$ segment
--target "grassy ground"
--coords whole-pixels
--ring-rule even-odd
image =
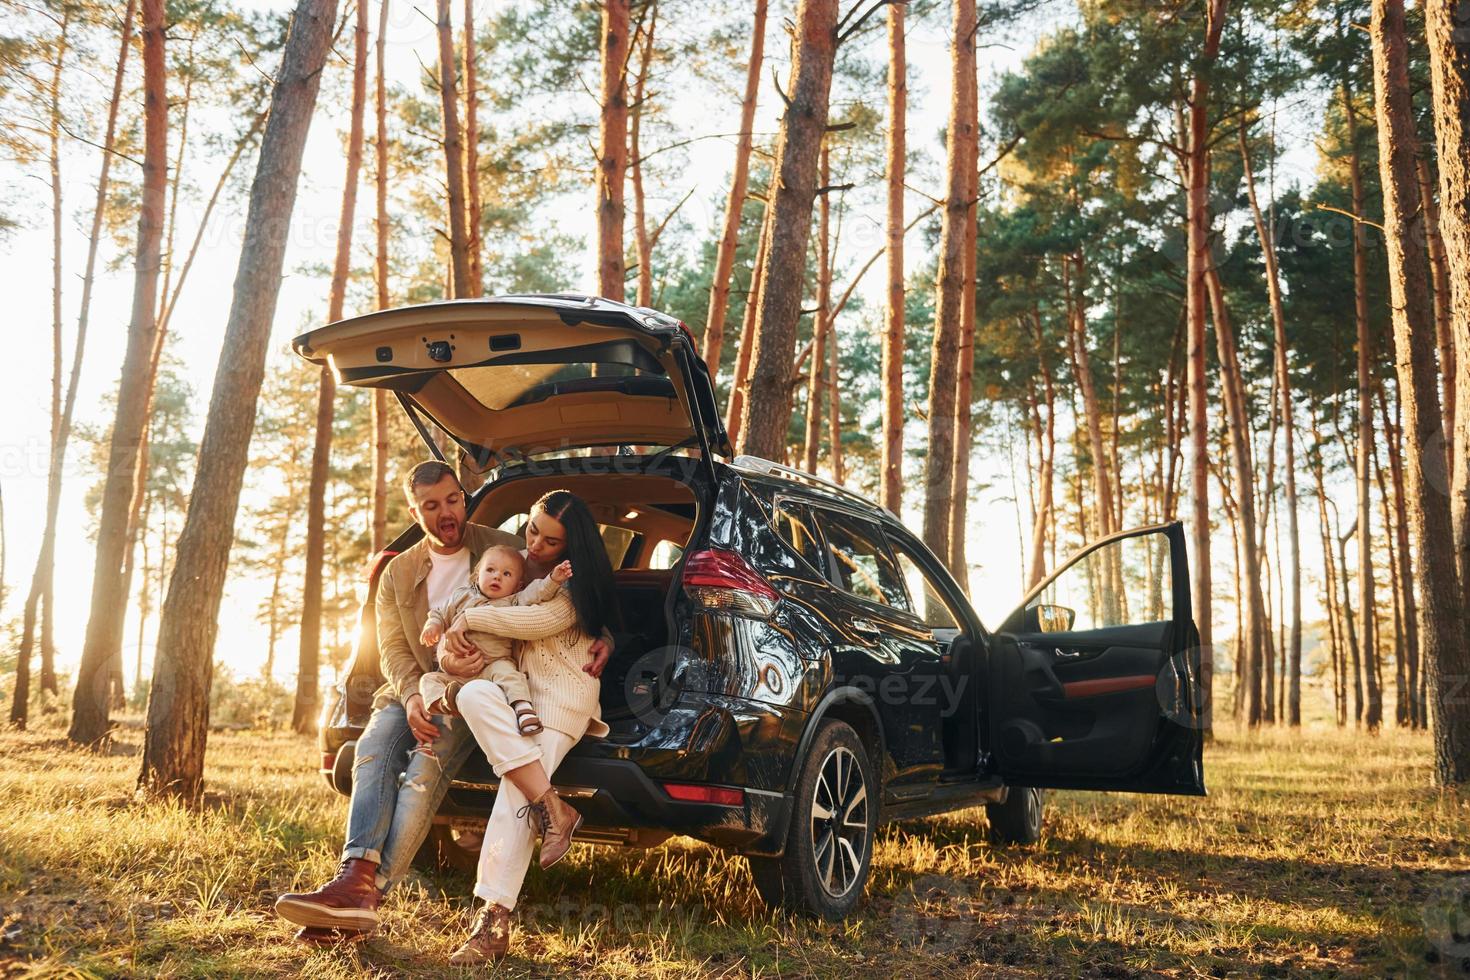
[[[519,912],[517,940],[500,976],[638,976],[1420,976],[1470,977],[1470,936],[1457,944],[1447,922],[1470,923],[1470,802],[1428,790],[1428,739],[1392,731],[1375,738],[1325,729],[1247,736],[1227,729],[1207,748],[1208,800],[1059,792],[1049,800],[1046,835],[1033,849],[997,850],[986,844],[981,810],[883,828],[865,906],[848,923],[835,927],[768,913],[759,904],[742,861],[682,840],[644,853],[578,847],[552,873],[531,872]],[[215,735],[211,741],[207,805],[199,812],[133,802],[131,787],[138,767],[139,733],[129,730],[106,756],[76,752],[55,732],[0,735],[0,974],[24,976],[438,976],[466,927],[469,880],[454,876],[415,878],[391,896],[379,936],[357,949],[307,952],[270,910],[277,892],[320,882],[334,870],[344,807],[312,771],[314,744],[279,733]]]

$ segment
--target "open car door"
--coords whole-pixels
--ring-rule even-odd
[[[1191,610],[1191,593],[1183,527],[1178,522],[1116,534],[1092,544],[1034,589],[993,638],[988,689],[990,743],[998,773],[1012,785],[1204,795],[1202,752],[1205,721],[1199,642]]]
[[[311,363],[330,365],[340,384],[393,390],[435,455],[439,452],[421,417],[428,416],[454,440],[478,472],[503,462],[576,450],[620,446],[699,448],[704,458],[732,452],[715,401],[713,384],[686,326],[665,314],[602,299],[567,295],[526,295],[437,302],[380,311],[339,321],[294,338],[292,348]]]

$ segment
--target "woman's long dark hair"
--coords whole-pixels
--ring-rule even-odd
[[[569,582],[571,598],[581,629],[592,638],[599,637],[604,628],[612,629],[619,619],[612,569],[598,525],[584,502],[568,490],[553,490],[541,497],[532,507],[532,514],[539,511],[560,522],[566,530],[566,545],[563,557],[571,562],[573,574]]]

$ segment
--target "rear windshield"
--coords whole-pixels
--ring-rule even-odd
[[[602,390],[616,390],[625,394],[672,398],[673,388],[667,377],[643,372],[624,364],[611,363],[575,362],[577,363],[484,365],[449,369],[447,373],[477,402],[490,410],[499,411],[513,406],[532,403],[559,395]]]

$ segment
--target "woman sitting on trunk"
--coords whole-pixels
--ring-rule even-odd
[[[476,912],[470,936],[451,958],[453,965],[470,964],[503,957],[509,948],[511,911],[517,899],[538,833],[541,837],[540,865],[546,869],[564,855],[582,818],[554,792],[548,776],[583,735],[604,736],[609,730],[600,718],[600,681],[587,669],[594,659],[590,647],[615,622],[616,610],[613,574],[599,530],[585,503],[567,490],[546,493],[532,508],[526,534],[528,559],[538,561],[538,545],[550,544],[572,563],[568,587],[544,604],[528,606],[479,606],[463,611],[444,635],[443,669],[463,677],[480,672],[479,653],[465,632],[481,631],[517,640],[520,670],[525,673],[543,728],[534,734],[521,734],[514,709],[500,685],[485,679],[468,680],[457,694],[457,707],[501,781],[482,844],[474,895],[486,902]]]

